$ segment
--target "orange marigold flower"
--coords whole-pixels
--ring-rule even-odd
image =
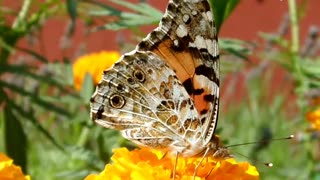
[[[29,180],[31,179],[30,176],[28,176],[24,175],[20,167],[13,164],[13,160],[8,157],[4,154],[0,153],[0,179],[3,180]]]
[[[114,149],[114,154],[111,158],[113,162],[112,164],[107,164],[102,172],[98,175],[92,174],[86,177],[85,180],[103,180],[107,179],[118,180],[124,179],[143,180],[172,180],[171,175],[174,169],[175,157],[165,156],[159,151],[151,151],[145,148],[129,151],[125,148]],[[259,174],[255,167],[246,162],[237,163],[233,158],[220,161],[216,161],[211,157],[209,157],[204,159],[201,165],[198,169],[195,179],[200,180],[209,179],[207,180],[224,179],[255,180],[259,179]],[[176,170],[176,180],[191,180],[196,166],[200,162],[201,158],[179,158]]]
[[[110,67],[120,58],[120,54],[116,51],[103,51],[101,52],[88,54],[80,57],[74,62],[73,67],[73,75],[75,88],[80,91],[86,73],[88,73],[92,76],[94,84],[96,84],[101,80],[102,76],[102,72],[106,69]]]
[[[315,110],[307,113],[306,118],[311,124],[312,131],[313,130],[320,130],[320,107]]]

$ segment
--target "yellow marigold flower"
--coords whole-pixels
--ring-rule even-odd
[[[110,67],[120,58],[120,54],[116,51],[103,51],[101,52],[88,54],[80,57],[74,62],[73,67],[73,75],[75,88],[80,91],[86,73],[88,73],[92,76],[94,84],[96,84],[101,80],[102,76],[102,72],[106,69]]]
[[[29,180],[31,179],[30,176],[25,176],[22,171],[20,167],[13,164],[13,160],[8,157],[4,154],[0,153],[0,179],[3,180]]]
[[[130,179],[135,180],[172,180],[171,175],[174,169],[175,157],[170,157],[169,155],[163,156],[163,153],[156,151],[150,151],[145,148],[129,151],[125,148],[114,149],[114,154],[111,159],[114,163],[106,165],[104,170],[98,175],[92,174],[86,177],[85,180],[103,180],[107,179],[114,180]],[[209,180],[227,179],[250,180],[255,180],[259,179],[259,174],[255,167],[245,162],[238,163],[232,158],[220,161],[216,161],[211,157],[209,157],[204,159],[201,165],[198,169],[195,179],[200,180],[208,179]],[[202,158],[179,158],[176,170],[176,180],[191,180],[196,166]]]
[[[315,110],[308,113],[307,112],[306,118],[311,124],[311,128],[314,130],[320,130],[320,107]]]

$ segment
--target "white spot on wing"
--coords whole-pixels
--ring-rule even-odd
[[[205,39],[201,36],[200,35],[196,36],[195,40],[192,44],[192,42],[189,43],[189,47],[193,47],[199,49],[207,49],[210,55],[214,56],[218,55],[219,51],[218,53],[217,41],[215,40],[209,39]]]
[[[190,19],[189,15],[184,15],[183,18],[183,20],[185,23],[188,22],[189,18]]]
[[[211,11],[208,11],[207,13],[207,17],[209,21],[213,21],[213,18],[212,20],[213,16]]]
[[[197,37],[196,35],[195,41],[192,43],[191,41],[189,44],[190,47],[194,47],[199,49],[204,48],[206,48],[206,46],[204,38],[202,36],[198,35]]]
[[[193,10],[192,9],[192,13],[191,11],[192,15],[196,16],[194,15],[197,15],[197,11]]]
[[[214,50],[214,45],[213,40],[209,39],[204,40],[206,41],[207,49],[210,55],[211,54],[213,57],[215,53]]]
[[[188,33],[187,29],[185,25],[181,24],[181,26],[180,24],[176,30],[176,32],[177,36],[181,38],[187,35]]]
[[[215,56],[219,55],[219,51],[218,44],[217,40],[213,39],[212,41],[213,45],[212,44],[213,51],[212,55]]]
[[[179,41],[178,40],[174,40],[174,42],[173,40],[174,46],[178,47],[179,45]]]

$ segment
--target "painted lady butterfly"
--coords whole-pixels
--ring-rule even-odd
[[[230,156],[227,148],[223,147],[218,137],[214,134],[218,118],[219,100],[219,55],[216,31],[212,12],[208,0],[170,0],[168,6],[159,26],[137,45],[136,49],[123,55],[112,67],[104,71],[103,77],[91,99],[91,115],[93,120],[100,125],[121,131],[123,136],[139,145],[159,149],[164,149],[181,155],[185,157],[203,156],[203,157],[211,155],[217,158],[225,158]]]

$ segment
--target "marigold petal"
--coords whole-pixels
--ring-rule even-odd
[[[99,180],[99,175],[91,174],[87,176],[84,180]]]
[[[91,75],[93,80],[94,84],[96,84],[101,80],[103,71],[108,68],[109,68],[120,58],[120,54],[118,52],[114,51],[103,51],[101,52],[88,54],[80,57],[74,62],[73,67],[73,71],[74,85],[77,90],[81,89],[84,78],[87,73]]]
[[[124,148],[114,149],[114,154],[111,159],[113,163],[106,166],[103,172],[98,175],[99,177],[107,179],[122,179],[145,180],[151,180],[155,179],[160,180],[167,180],[172,179],[173,169],[175,161],[175,157],[168,155],[163,156],[165,153],[154,150],[150,150],[146,148],[137,149],[130,151]],[[209,179],[213,180],[220,179],[229,179],[254,180],[259,179],[259,174],[255,167],[245,162],[238,163],[232,158],[220,161],[216,161],[211,157],[204,158],[200,166],[198,167],[195,179],[200,180]],[[200,158],[179,158],[176,167],[176,175],[175,179],[180,180],[192,180],[195,168],[201,160],[201,156]],[[85,179],[88,180],[101,180],[93,175],[94,179]]]
[[[319,107],[313,111],[309,112],[306,114],[306,118],[311,124],[311,129],[314,130],[320,130],[320,107]]]
[[[31,179],[30,176],[26,175],[24,175],[20,167],[13,164],[13,160],[9,158],[9,157],[2,153],[0,153],[0,179],[9,180],[29,180]]]

